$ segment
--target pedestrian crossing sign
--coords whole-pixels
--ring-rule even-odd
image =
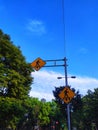
[[[40,58],[38,58],[32,62],[31,65],[36,71],[37,71],[43,67],[46,63],[45,61]]]
[[[72,99],[75,95],[75,94],[69,87],[68,85],[67,87],[66,87],[60,92],[59,96],[64,102],[68,104]]]

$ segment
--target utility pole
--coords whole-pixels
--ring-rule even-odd
[[[68,103],[67,106],[67,116],[68,126],[68,130],[72,130],[71,129],[70,116],[70,103]],[[68,82],[67,71],[67,65],[66,60],[67,62],[66,56],[64,59],[64,63],[65,75],[65,86],[68,86]]]

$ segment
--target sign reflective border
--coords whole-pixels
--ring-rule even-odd
[[[31,63],[31,66],[37,71],[43,67],[43,66],[47,63],[40,58],[37,58],[36,60]]]
[[[69,103],[75,95],[75,94],[69,87],[65,87],[60,93],[59,96],[65,103]]]

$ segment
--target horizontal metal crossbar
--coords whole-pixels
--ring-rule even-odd
[[[42,66],[45,67],[61,67],[66,65],[61,62],[65,61],[65,57],[64,59],[60,59],[52,60],[44,60],[46,63],[51,62],[49,65]]]
[[[55,60],[43,60],[46,62],[52,62],[55,61],[53,62],[60,61],[64,61],[66,59],[57,59]]]
[[[64,65],[49,65],[45,66],[42,67],[57,67],[66,66]]]

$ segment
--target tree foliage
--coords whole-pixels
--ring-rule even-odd
[[[28,96],[29,92],[31,88],[30,86],[32,82],[32,78],[31,75],[32,69],[29,63],[27,63],[24,56],[23,56],[21,51],[20,48],[15,46],[11,40],[9,35],[3,33],[1,29],[0,32],[0,127],[1,127],[0,129],[12,128],[14,130],[17,126],[18,123],[24,114],[25,112],[23,106],[23,102]]]
[[[78,130],[93,130],[98,129],[98,110],[97,112],[98,106],[98,88],[94,89],[94,92],[93,92],[90,90],[88,90],[87,96],[86,94],[83,98],[82,96],[82,108],[78,110],[73,113],[72,112],[72,116],[73,126],[76,126]]]
[[[22,105],[22,101],[21,100],[17,100],[14,98],[8,98],[10,97],[2,98],[4,97],[0,98],[0,129],[10,128],[14,130],[15,129],[17,125],[24,113],[24,109]]]
[[[9,35],[5,34],[0,30],[0,96],[7,97],[11,97],[19,99],[25,98],[28,94],[30,90],[30,86],[32,82],[32,78],[31,78],[30,74],[32,70],[32,69],[28,63],[27,64],[25,58],[22,54],[22,53],[19,48],[14,45],[11,40]]]
[[[95,91],[93,92],[90,90],[88,90],[88,94],[87,95],[83,97],[84,108],[83,111],[84,115],[83,116],[83,120],[85,120],[85,122],[83,122],[85,125],[86,127],[87,125],[89,130],[90,126],[92,127],[92,124],[95,124],[98,130],[98,88],[93,90]]]

